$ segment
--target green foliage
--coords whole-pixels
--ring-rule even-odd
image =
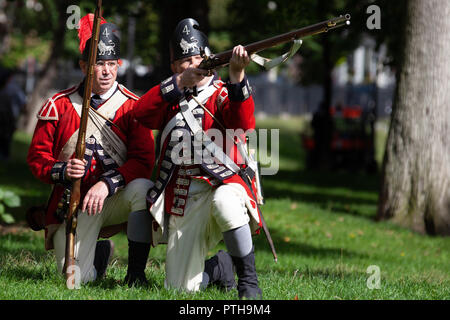
[[[11,68],[16,67],[23,63],[27,57],[32,56],[36,58],[39,63],[44,63],[48,57],[50,44],[58,15],[56,13],[56,7],[54,1],[48,0],[39,1],[42,6],[39,11],[28,7],[19,1],[8,1],[7,6],[8,18],[12,18],[9,37],[10,37],[10,44],[9,51],[0,57],[1,64]]]
[[[149,65],[150,64],[157,64],[160,59],[159,28],[159,22],[160,16],[151,3],[148,3],[135,13],[136,22],[136,31],[135,40],[136,38],[135,49],[136,55],[142,59],[141,63]],[[127,43],[124,41],[124,47],[127,51]],[[128,18],[124,21],[128,24]],[[123,30],[127,30],[124,24]],[[126,34],[125,38],[127,41],[128,37]]]
[[[233,43],[246,44],[304,27],[346,13],[353,13],[352,7],[353,1],[290,1],[286,0],[272,1],[245,1],[233,0],[229,6],[230,10],[228,22],[234,21],[221,26],[230,33]],[[332,67],[341,58],[349,53],[358,45],[359,37],[349,36],[349,27],[331,31],[328,35],[317,35],[303,39],[303,44],[297,55],[302,57],[302,75],[301,82],[305,84],[312,83],[322,83],[324,70],[323,55],[323,37],[328,37],[331,44],[330,52]],[[288,51],[290,44],[287,44],[266,50],[263,55],[272,58]],[[280,66],[285,68],[287,64]],[[261,71],[257,69],[253,71]]]
[[[6,212],[6,207],[14,208],[15,207],[19,207],[21,204],[20,197],[13,192],[11,191],[0,188],[0,220],[1,220],[6,223],[10,224],[15,222],[14,218],[11,214]]]
[[[11,44],[10,51],[4,55],[1,59],[1,64],[6,67],[10,68],[14,68],[22,64],[28,57],[33,56],[39,63],[44,63],[48,57],[50,44],[49,40],[41,40],[37,37],[26,36],[20,33],[16,33],[11,36]]]
[[[43,0],[38,2],[43,6],[38,10],[28,7],[21,1],[8,1],[7,8],[11,26],[9,30],[10,44],[8,52],[1,56],[0,60],[3,65],[10,67],[16,67],[22,64],[27,57],[32,56],[36,58],[39,63],[45,63],[49,57],[53,38],[55,33],[59,27],[57,22],[61,19],[68,18],[70,13],[66,13],[66,8],[70,5],[79,5],[81,17],[88,13],[93,13],[95,9],[95,1],[83,0],[76,3],[65,1],[59,3],[53,0]],[[113,0],[103,4],[104,14],[105,19],[118,25],[122,31],[122,39],[124,58],[127,52],[127,39],[128,19],[129,15],[135,15],[137,19],[136,49],[135,54],[143,59],[145,63],[153,62],[157,59],[158,45],[158,13],[149,2],[130,0],[125,3]],[[77,29],[65,29],[64,44],[60,58],[75,59],[79,57]]]
[[[376,39],[378,45],[387,44],[391,59],[389,63],[394,66],[398,63],[400,50],[402,46],[401,35],[398,31],[404,21],[406,0],[393,1],[383,0],[346,0],[321,1],[309,0],[298,1],[282,0],[273,1],[261,0],[246,1],[234,0],[208,0],[210,32],[209,36],[213,52],[220,52],[231,48],[237,44],[246,44],[312,24],[345,13],[350,13],[352,17],[351,26],[330,32],[328,35],[317,35],[306,39],[297,55],[302,57],[301,65],[302,75],[299,80],[303,83],[321,83],[325,67],[322,58],[324,48],[322,41],[327,36],[332,46],[329,51],[332,65],[336,65],[338,61],[349,54],[359,44],[362,35],[369,34]],[[49,56],[53,38],[58,26],[59,15],[70,17],[61,9],[73,4],[68,1],[59,2],[52,0],[41,0],[42,7],[40,11],[28,8],[22,1],[8,1],[8,17],[12,18],[10,34],[11,41],[10,50],[1,57],[2,64],[12,67],[20,65],[27,56],[33,55],[40,63],[44,63]],[[129,0],[125,3],[119,0],[113,0],[103,3],[105,19],[115,23],[122,29],[122,54],[126,57],[128,50],[128,23],[131,16],[136,17],[135,57],[139,57],[142,63],[160,67],[162,56],[169,53],[163,52],[164,44],[170,39],[162,38],[161,27],[163,21],[168,19],[167,5],[163,5],[156,1]],[[77,29],[65,31],[63,58],[76,59],[79,55]],[[376,4],[381,8],[382,30],[368,30],[366,26],[366,8],[372,4]],[[94,11],[95,1],[83,0],[76,3],[80,8],[82,16]],[[288,50],[289,44],[267,50],[264,55],[270,57],[275,57]],[[261,72],[260,68],[252,64],[247,72],[251,73]]]

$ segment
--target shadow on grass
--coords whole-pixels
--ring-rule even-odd
[[[338,265],[333,269],[327,268],[312,268],[308,266],[304,266],[290,271],[292,271],[292,280],[299,278],[303,280],[306,279],[317,281],[317,279],[325,280],[352,281],[357,281],[361,279],[364,279],[363,285],[365,285],[365,281],[368,277],[367,273],[359,270],[346,270],[343,265],[342,267]],[[287,272],[284,270],[272,270],[269,272],[282,275]]]
[[[312,279],[317,278],[329,280],[355,280],[363,278],[367,278],[367,273],[359,271],[339,270],[337,266],[336,269],[316,269],[318,270],[306,268],[305,270],[299,271],[300,275],[297,276],[303,275],[303,277],[310,278]]]
[[[42,244],[43,239],[34,237],[31,232],[26,232],[17,234],[9,234],[0,236],[0,275],[2,277],[17,281],[47,281],[50,279],[55,279],[64,283],[64,279],[62,276],[58,278],[56,264],[53,251],[45,251]],[[114,266],[109,266],[105,277],[89,283],[85,286],[107,290],[120,287],[127,288],[123,283],[123,278]],[[151,286],[157,289],[161,289],[165,287],[157,277],[157,276],[150,273],[147,277]],[[160,267],[162,261],[157,261]],[[126,264],[120,268],[126,269]]]
[[[25,251],[31,253],[34,257],[38,257],[46,255],[43,244],[43,239],[31,236],[31,232],[21,232],[23,233],[2,235],[0,237],[0,257],[9,253],[14,256],[18,256]]]
[[[2,276],[19,281],[46,281],[49,277],[53,277],[54,273],[50,272],[49,270],[45,270],[41,268],[38,269],[27,266],[9,266],[3,273],[2,271]],[[55,271],[56,273],[56,266]]]
[[[298,184],[316,188],[336,189],[341,188],[361,192],[378,193],[379,190],[378,175],[371,175],[359,172],[352,172],[340,171],[336,172],[330,171],[304,170],[285,170],[281,169],[274,176],[263,176],[262,179],[263,186],[266,181],[269,185],[269,187],[279,181],[280,181],[294,185]],[[285,196],[276,190],[268,190],[264,187],[264,191],[268,193],[270,192],[272,197]],[[282,190],[287,192],[290,190]]]
[[[30,234],[26,233],[20,234],[11,234],[0,236],[0,273],[2,277],[23,281],[37,280],[42,281],[53,276],[54,271],[56,271],[56,265],[49,263],[54,261],[53,256],[43,249],[43,244],[38,242],[42,241],[42,239],[33,238]]]
[[[117,278],[107,274],[104,278],[95,280],[95,281],[87,283],[86,286],[90,288],[100,289],[104,290],[108,290],[120,288],[125,289],[129,289],[128,285],[124,281],[125,276],[122,278]],[[161,279],[147,275],[148,287],[139,286],[130,288],[132,289],[143,290],[148,290],[150,289],[155,290],[159,290],[164,289],[164,283],[159,280]]]
[[[285,242],[281,232],[276,229],[270,229],[271,235],[279,259],[283,254],[294,254],[300,257],[302,256],[332,259],[349,258],[366,258],[369,256],[358,252],[358,253],[344,248],[332,247],[317,247],[306,244],[296,240],[290,240],[289,242]],[[253,240],[257,249],[271,253],[271,249],[265,236],[261,230],[262,234],[253,238]]]
[[[118,287],[126,287],[123,282],[123,279],[117,279],[107,275],[104,278],[95,280],[95,281],[86,284],[87,287],[92,288],[97,288],[101,289],[106,290],[114,289]]]
[[[340,213],[366,217],[374,220],[377,203],[377,196],[379,188],[378,175],[367,175],[363,173],[335,172],[307,171],[297,171],[281,170],[274,176],[268,176],[262,177],[262,182],[265,199],[284,198],[303,203],[309,203],[331,211],[339,211]],[[355,209],[354,206],[370,206],[369,212],[366,210]]]

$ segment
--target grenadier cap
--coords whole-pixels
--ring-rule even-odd
[[[97,47],[97,60],[116,60],[120,59],[120,33],[118,28],[115,24],[106,22],[102,17],[99,34],[99,41]],[[93,14],[89,14],[80,19],[78,35],[80,43],[79,49],[82,55],[81,59],[87,62],[88,58],[92,32],[94,15]]]
[[[195,20],[191,18],[187,18],[179,22],[174,32],[170,42],[170,54],[171,62],[184,58],[192,56],[201,54],[201,49],[208,51],[209,44],[207,36],[199,29],[199,23]]]

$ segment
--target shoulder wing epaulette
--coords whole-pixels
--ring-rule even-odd
[[[121,92],[128,97],[134,100],[139,100],[139,96],[135,94],[122,85],[120,83],[118,86]]]
[[[59,116],[57,108],[54,102],[61,98],[69,95],[75,92],[78,88],[78,86],[74,86],[74,87],[67,89],[57,93],[47,100],[41,108],[37,115],[37,118],[41,120],[58,120]]]

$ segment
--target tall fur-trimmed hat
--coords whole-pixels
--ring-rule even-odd
[[[170,42],[170,54],[171,62],[184,58],[201,54],[201,49],[208,50],[209,44],[207,36],[199,29],[199,23],[195,20],[191,18],[186,18],[179,22],[174,32]]]
[[[107,21],[101,17],[98,48],[97,49],[97,60],[116,60],[120,59],[120,40],[119,29],[115,24],[106,22]],[[82,55],[81,59],[87,62],[88,58],[90,45],[94,20],[94,14],[88,14],[80,19],[78,32],[79,42],[79,50]]]

